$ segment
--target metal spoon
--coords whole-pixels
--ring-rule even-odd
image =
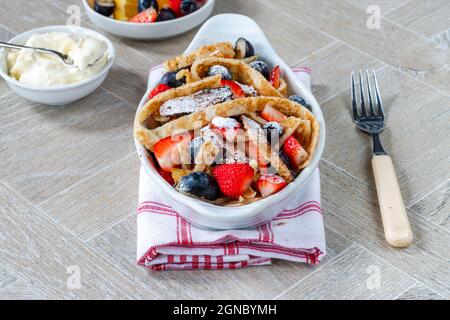
[[[4,47],[14,49],[30,49],[39,52],[44,53],[48,53],[57,55],[65,64],[70,65],[72,66],[74,62],[69,56],[60,52],[54,50],[43,48],[33,47],[27,46],[8,43],[2,42],[0,42],[0,47]]]

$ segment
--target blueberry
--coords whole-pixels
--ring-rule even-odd
[[[160,10],[157,18],[156,21],[166,21],[176,19],[176,15],[175,14],[172,10],[168,8],[165,8]]]
[[[270,70],[268,66],[265,62],[259,60],[251,63],[250,62],[250,66],[254,69],[258,71],[267,79],[271,78],[270,77]]]
[[[165,84],[171,87],[171,88],[175,88],[185,84],[185,78],[180,79],[176,79],[176,74],[177,76],[178,71],[171,71],[164,74],[160,81],[160,83]]]
[[[275,122],[271,121],[273,122],[267,122],[263,127],[264,130],[266,130],[267,138],[268,141],[271,142],[273,136],[274,137],[278,137],[283,134],[283,129],[281,125],[279,123]]]
[[[194,163],[194,161],[200,149],[200,148],[203,144],[205,142],[202,136],[198,136],[191,140],[189,146],[191,161],[191,163]]]
[[[232,80],[232,76],[228,69],[226,67],[219,65],[213,65],[208,71],[208,76],[221,75],[222,79],[225,80]]]
[[[214,200],[218,198],[220,193],[219,188],[216,182],[213,177],[208,174],[204,172],[194,172],[187,175],[182,178],[178,185],[179,190],[184,193],[188,193],[194,195],[198,197],[205,198],[208,200]]]
[[[254,56],[255,52],[253,45],[247,40],[244,38],[239,38],[236,42],[235,46],[235,50],[234,48],[236,54],[235,58],[237,59],[241,59],[249,57]]]
[[[139,0],[138,5],[138,12],[141,12],[151,7],[158,11],[158,4],[157,0]]]
[[[279,153],[279,157],[282,162],[289,168],[291,168],[291,164],[289,158],[284,152],[280,151]]]
[[[100,14],[108,17],[112,15],[114,10],[115,4],[113,0],[96,0],[94,3],[94,10]]]
[[[183,15],[186,15],[191,13],[197,10],[198,8],[198,7],[197,3],[193,0],[182,0],[180,8]]]
[[[263,129],[265,129],[269,131],[276,130],[280,136],[281,135],[283,134],[283,129],[281,125],[277,122],[273,121],[269,122],[267,122],[263,127]]]
[[[312,110],[311,106],[307,103],[306,102],[301,96],[297,95],[292,95],[288,97],[288,99],[295,102],[300,104],[305,107],[311,111],[313,111]]]

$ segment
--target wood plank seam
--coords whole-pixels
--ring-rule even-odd
[[[278,299],[285,294],[290,291],[294,288],[300,283],[318,272],[323,268],[326,266],[331,265],[338,258],[345,254],[349,251],[355,248],[356,248],[357,244],[356,243],[352,243],[349,247],[345,249],[341,252],[328,261],[320,265],[314,270],[306,276],[301,279],[292,285],[288,288],[277,295],[273,298],[270,300],[276,300]],[[330,229],[336,232],[337,233],[336,231],[331,228]]]
[[[61,233],[68,236],[73,239],[72,243],[78,247],[82,248],[91,254],[98,257],[98,252],[93,250],[82,241],[78,237],[74,235],[62,225],[53,221],[53,219],[22,196],[16,192],[8,186],[2,183],[3,187],[14,196],[21,200],[23,204],[30,208],[39,214],[39,217],[44,223],[49,225],[56,230]],[[109,267],[123,277],[127,279],[132,283],[136,283],[123,274],[122,271],[116,265],[106,262],[108,260],[105,260],[105,265]],[[27,281],[32,281],[33,279],[28,277],[24,277],[24,275],[20,273],[14,272],[14,276],[15,275],[22,280]],[[45,287],[40,287],[40,286],[35,289],[42,291],[44,294],[48,294],[51,292],[47,292]],[[2,267],[7,270],[12,269],[2,263]]]
[[[407,289],[402,293],[393,299],[394,300],[398,300],[399,298],[410,290],[414,288],[414,287],[421,286],[426,289],[429,290],[438,296],[442,299],[444,300],[446,298],[434,290],[430,288],[430,287],[419,281],[415,281],[417,282],[409,288]]]
[[[131,108],[132,107],[129,102],[124,99],[112,91],[106,88],[102,85],[100,87],[105,90],[105,91],[109,93],[116,98],[121,101],[125,104]],[[137,108],[137,106],[134,107]]]
[[[71,236],[75,238],[82,243],[82,242],[79,238],[63,225],[54,220],[52,216],[48,214],[44,211],[38,207],[34,205],[31,201],[27,199],[16,191],[11,187],[7,184],[1,181],[0,180],[0,184],[4,186],[7,189],[15,196],[23,201],[23,203],[27,205],[31,208],[39,213],[41,218],[48,221],[53,225],[57,225],[59,229],[59,231],[64,232]]]
[[[406,5],[413,0],[409,0],[407,1],[399,7],[395,8],[396,7],[389,9],[391,10],[387,10],[383,15],[384,16],[386,16],[401,8]]]
[[[376,192],[376,188],[366,182],[362,181],[345,170],[337,165],[323,158],[321,160],[329,165],[334,168],[342,174],[346,175],[354,179],[360,183],[366,186],[375,192]],[[422,215],[412,208],[413,204],[411,205],[405,205],[405,206],[408,210],[409,211],[418,216],[426,220],[431,224],[436,227],[443,232],[450,235],[450,232],[435,222],[431,220],[427,217]],[[447,184],[448,180],[443,184],[439,186],[442,187],[446,182]],[[378,208],[379,208],[378,203],[374,205]]]
[[[343,42],[336,39],[333,39],[333,41],[318,49],[306,56],[297,61],[290,65],[290,67],[294,67],[298,66],[301,62],[319,53],[322,51],[327,49],[333,46],[334,45],[341,43],[343,43]],[[308,67],[307,65],[303,67]],[[314,80],[313,78],[312,80]]]
[[[50,1],[46,0],[44,0],[47,4],[51,6],[64,13],[65,14],[67,14],[67,12],[60,7],[56,5]],[[128,45],[128,49],[132,50],[135,53],[142,57],[143,59],[147,60],[148,58],[148,57],[144,55],[139,51],[129,46]],[[88,19],[87,15],[83,12],[83,18],[90,23],[90,22]],[[82,0],[84,1],[86,0]]]
[[[422,218],[431,224],[435,227],[437,228],[445,234],[450,235],[450,232],[446,229],[440,225],[435,222],[431,220],[426,216],[423,215],[419,213],[414,209],[411,207],[406,207],[408,210],[409,211],[418,216]]]
[[[449,97],[450,97],[450,94],[447,93],[438,88],[434,87],[434,86],[423,81],[419,78],[417,77],[413,77],[410,73],[406,72],[400,68],[396,68],[390,64],[376,57],[369,53],[357,48],[350,44],[346,42],[315,27],[305,22],[301,21],[301,23],[302,23],[309,27],[326,36],[328,36],[335,40],[340,41],[344,43],[353,49],[372,58],[373,59],[378,62],[386,64],[392,67],[397,71],[408,76],[409,77],[418,81],[424,85],[441,93]],[[283,11],[281,11],[283,15],[287,16],[292,18],[292,16],[287,13]],[[426,38],[427,42],[429,42],[433,43],[434,42],[430,39]],[[260,2],[262,0],[256,0],[259,2],[263,5],[265,4]],[[276,8],[272,7],[271,8],[275,10]],[[384,17],[381,19],[385,19]]]
[[[386,259],[365,247],[364,244],[357,242],[359,241],[354,241],[355,243],[354,245],[364,250],[370,254],[374,255],[376,258],[390,266],[394,269],[398,271],[400,273],[413,279],[416,283],[421,283],[419,277],[418,279],[415,275],[408,273],[408,272],[401,269],[395,265],[387,261]],[[330,229],[337,233],[337,231],[332,228],[328,227]],[[424,286],[428,288],[428,286],[424,285]],[[435,290],[429,289],[433,291]]]
[[[37,204],[36,203],[36,207],[41,208],[48,202],[53,199],[57,197],[64,192],[65,192],[75,187],[80,185],[91,178],[106,171],[107,170],[118,163],[132,156],[136,156],[136,151],[132,151],[134,152],[128,154],[121,158],[116,160],[95,172],[95,173],[88,175],[69,186],[68,187],[61,190],[57,193]]]
[[[415,281],[411,286],[407,288],[402,292],[397,295],[397,296],[392,299],[392,300],[396,300],[404,294],[410,290],[418,284],[418,282],[416,279]]]
[[[133,210],[126,210],[131,212],[126,213],[125,211],[123,217],[115,221],[106,228],[104,229],[99,229],[93,234],[87,238],[85,239],[79,239],[79,240],[87,245],[89,245],[88,243],[92,240],[111,229],[115,226],[119,224],[132,216],[136,215],[136,208],[133,208]],[[136,205],[137,207],[138,200],[137,198],[136,201]],[[129,262],[132,263],[134,262]]]
[[[385,264],[398,272],[403,275],[414,280],[414,284],[410,287],[409,286],[408,290],[419,282],[415,277],[394,265],[375,253],[369,250],[363,245],[357,242],[354,243],[354,244],[342,252],[337,256],[333,258],[333,263],[337,263],[335,261],[337,257],[340,256],[345,253],[351,249],[359,249],[365,251],[370,255],[374,256],[377,260],[378,259]],[[281,296],[300,284],[312,275],[315,272],[312,272],[312,273],[302,279],[290,288],[285,291],[284,293],[279,295],[280,296]],[[333,228],[329,228],[335,232],[336,232]],[[405,292],[407,291],[406,289]],[[403,291],[402,294],[404,293]]]
[[[320,103],[321,106],[332,100],[334,98],[344,93],[350,89],[350,85],[343,90],[334,94],[329,97],[327,97],[322,101]],[[383,63],[383,65],[376,69],[375,68],[376,73],[380,72],[381,71],[386,67],[389,66],[385,63]],[[350,106],[350,102],[349,100],[349,104]]]
[[[416,200],[412,202],[410,206],[412,207],[429,196],[433,193],[440,189],[442,187],[446,184],[450,182],[450,179],[447,179],[446,181],[436,187],[432,190],[428,192],[424,195]]]

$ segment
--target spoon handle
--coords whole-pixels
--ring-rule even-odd
[[[58,55],[58,56],[64,60],[66,57],[65,55],[57,51],[52,50],[50,49],[35,47],[33,47],[22,45],[13,44],[4,42],[0,42],[0,47],[4,47],[14,49],[30,49],[38,52],[45,53],[50,53]]]

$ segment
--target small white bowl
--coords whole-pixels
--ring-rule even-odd
[[[289,88],[289,94],[300,94],[312,107],[312,111],[320,124],[320,133],[317,148],[310,164],[297,176],[295,180],[278,193],[250,204],[237,207],[227,207],[214,205],[207,202],[190,197],[178,192],[164,180],[156,170],[152,159],[145,148],[135,139],[136,148],[144,167],[152,179],[155,188],[160,189],[167,197],[168,203],[184,218],[193,224],[201,228],[222,230],[248,228],[260,225],[272,219],[289,204],[289,196],[295,192],[300,192],[312,175],[318,164],[324,149],[325,141],[325,122],[319,104],[311,93],[297,78],[291,69],[276,53],[261,29],[256,22],[246,16],[235,14],[222,14],[213,17],[206,22],[199,31],[185,52],[190,52],[203,45],[221,41],[236,41],[238,37],[243,37],[251,41],[258,55],[272,66],[279,65],[283,74],[283,78],[287,81]],[[147,100],[151,87],[140,102],[137,112],[141,110]]]
[[[12,90],[21,96],[28,100],[39,103],[49,105],[62,105],[74,102],[88,95],[94,91],[102,84],[114,62],[115,58],[115,50],[110,40],[104,36],[97,32],[89,29],[75,26],[49,26],[30,30],[24,33],[20,34],[9,40],[10,43],[19,44],[25,44],[28,39],[33,35],[51,32],[61,32],[90,35],[106,42],[108,46],[109,58],[108,62],[98,74],[91,78],[75,83],[66,85],[47,87],[42,87],[31,85],[21,83],[10,76],[8,70],[6,62],[7,51],[4,48],[0,49],[0,74]]]
[[[88,0],[82,0],[88,17],[97,27],[108,33],[121,37],[139,40],[157,40],[169,38],[182,34],[196,27],[205,21],[209,17],[213,10],[215,4],[215,0],[209,0],[200,8],[195,12],[179,18],[167,21],[151,23],[138,23],[116,20],[112,18],[104,16],[98,13],[89,5]]]

